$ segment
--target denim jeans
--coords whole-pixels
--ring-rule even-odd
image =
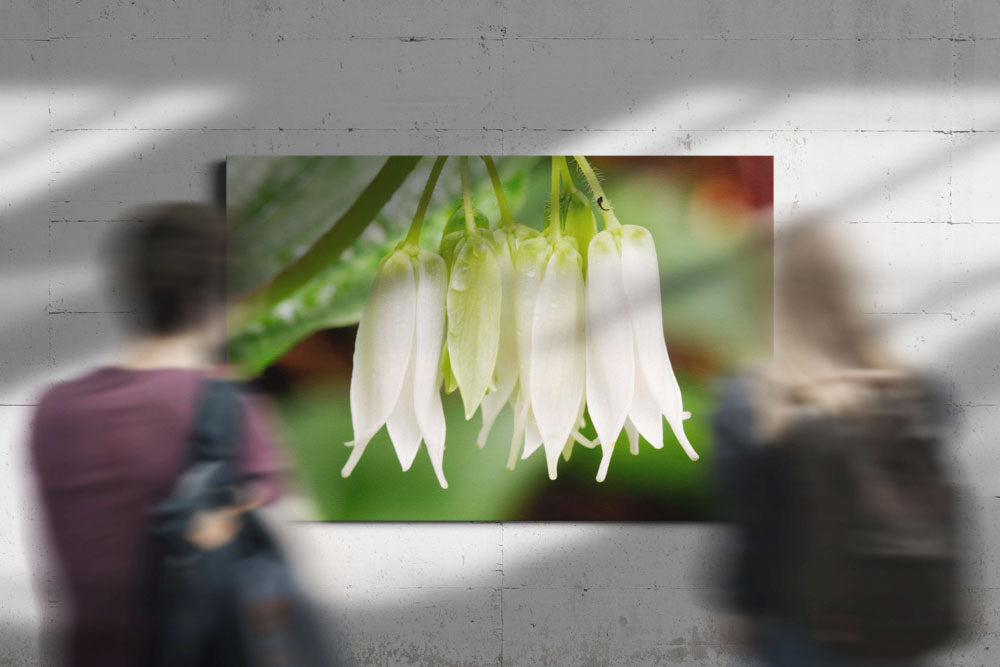
[[[917,661],[865,663],[856,661],[838,654],[812,640],[804,628],[793,622],[782,619],[772,619],[759,622],[756,638],[756,659],[751,664],[756,667],[919,667],[921,663]]]

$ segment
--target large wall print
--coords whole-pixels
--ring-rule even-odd
[[[773,165],[771,157],[411,156],[237,156],[227,160],[231,310],[227,357],[274,400],[297,480],[324,520],[711,520],[718,515],[710,424],[718,381],[742,364],[768,356],[771,350]]]

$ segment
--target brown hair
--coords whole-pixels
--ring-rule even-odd
[[[899,367],[879,344],[868,323],[863,318],[854,295],[848,268],[839,255],[828,231],[816,223],[798,223],[795,227],[778,232],[775,245],[775,340],[773,361],[756,374],[756,394],[762,440],[769,441],[781,434],[800,409],[818,410],[830,414],[845,414],[863,408],[881,383],[900,378]]]
[[[225,304],[225,214],[217,207],[194,203],[173,203],[148,207],[135,211],[125,230],[112,240],[114,280],[138,316],[136,326],[142,333],[162,335],[186,330],[202,324],[212,310]]]

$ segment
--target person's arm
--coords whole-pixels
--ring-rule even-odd
[[[245,477],[246,491],[244,495],[249,509],[273,502],[280,497],[282,490],[281,478],[286,469],[280,456],[279,439],[273,427],[274,420],[271,416],[268,405],[261,398],[250,395],[242,395],[244,419],[243,439],[240,445],[238,462],[239,472]]]
[[[241,525],[240,516],[244,513],[276,500],[281,494],[280,478],[284,470],[278,451],[277,440],[270,426],[270,421],[260,400],[249,396],[241,395],[243,422],[241,430],[242,438],[238,446],[237,465],[238,471],[245,479],[240,501],[237,505],[211,510],[198,511],[192,519],[186,535],[186,540],[206,551],[226,545],[235,537]]]

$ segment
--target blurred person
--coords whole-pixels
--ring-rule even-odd
[[[151,575],[150,510],[169,496],[190,461],[192,423],[202,387],[210,379],[226,375],[217,361],[224,342],[225,215],[220,210],[200,204],[169,204],[142,211],[115,240],[112,261],[116,284],[136,316],[132,346],[117,362],[48,388],[40,398],[33,420],[30,451],[61,586],[59,598],[66,606],[65,646],[58,651],[70,665],[150,665],[154,616]],[[186,534],[191,543],[203,549],[216,549],[229,542],[240,528],[239,513],[279,496],[279,465],[270,431],[258,407],[241,395],[241,434],[237,466],[244,479],[243,506],[198,513]]]
[[[902,366],[885,351],[865,322],[852,295],[849,274],[827,232],[814,224],[802,224],[776,237],[774,359],[725,382],[714,421],[719,481],[736,525],[737,542],[728,590],[731,605],[741,614],[750,649],[763,664],[777,666],[910,665],[953,638],[959,623],[955,494],[942,465],[940,448],[947,401],[939,384]]]

